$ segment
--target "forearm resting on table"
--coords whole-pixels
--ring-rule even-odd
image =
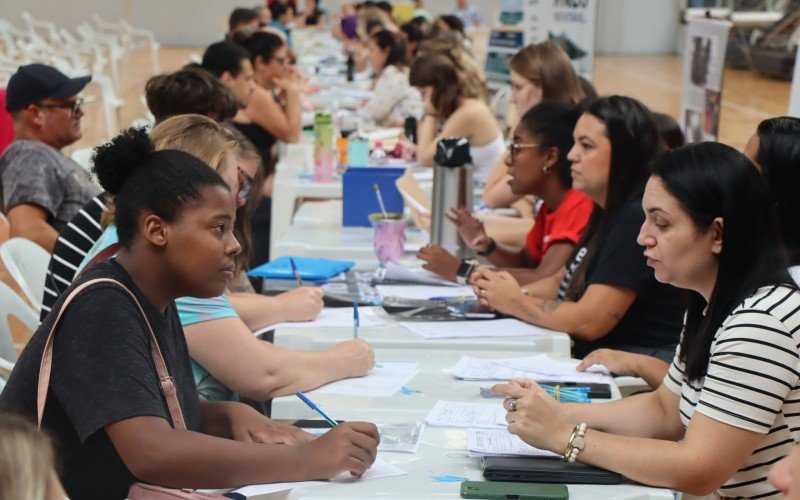
[[[255,331],[268,326],[290,320],[286,316],[279,299],[275,297],[243,292],[228,293],[228,298],[240,319],[244,322],[250,330]]]

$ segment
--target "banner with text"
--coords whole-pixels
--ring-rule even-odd
[[[688,23],[684,53],[683,76],[682,82],[680,120],[687,142],[716,141],[718,136],[721,105],[721,93],[728,36],[732,24],[727,21],[697,18],[691,18]]]
[[[564,49],[572,61],[577,73],[588,80],[592,80],[594,66],[595,36],[598,0],[526,0],[524,21],[525,37],[525,44],[537,43],[550,39],[557,41]]]

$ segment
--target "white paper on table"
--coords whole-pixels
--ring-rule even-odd
[[[408,299],[425,300],[437,297],[458,298],[462,297],[467,298],[474,298],[475,296],[471,286],[450,286],[412,285],[376,285],[376,288],[381,297],[400,297]]]
[[[580,363],[576,360],[566,359],[561,360],[552,358],[544,353],[533,356],[493,360],[492,362],[502,367],[528,372],[527,377],[537,380],[546,380],[562,382],[601,383],[609,383],[611,379],[608,370],[600,365],[593,365],[588,371],[580,372],[575,368]]]
[[[310,328],[333,327],[347,327],[352,328],[354,323],[352,307],[342,307],[340,308],[323,308],[319,315],[315,320],[306,322],[290,322],[278,323],[261,329],[254,332],[255,335],[259,335],[265,332],[279,328]],[[359,307],[359,321],[361,327],[383,326],[386,322],[378,313],[379,307]]]
[[[469,456],[473,457],[492,456],[525,456],[548,457],[558,458],[562,456],[549,451],[536,448],[522,441],[518,436],[510,434],[507,430],[479,429],[467,429],[467,442]]]
[[[496,320],[452,321],[430,322],[399,322],[402,327],[425,339],[464,338],[493,338],[516,337],[538,337],[546,334],[542,329],[515,319],[505,318]]]
[[[456,283],[443,279],[436,274],[420,267],[412,268],[390,262],[386,264],[386,270],[383,279],[386,280],[416,282],[414,283],[453,287],[459,286]]]
[[[474,403],[445,401],[439,400],[425,418],[427,424],[434,427],[505,429],[504,425],[506,412],[502,405],[499,401],[495,403]]]
[[[380,440],[377,451],[385,451],[411,453],[417,453],[425,428],[425,424],[418,421],[412,422],[383,422],[377,421],[374,422],[378,429],[380,436]],[[303,430],[318,437],[328,432],[331,428],[300,428]]]
[[[473,357],[465,355],[461,357],[457,363],[451,369],[452,374],[457,378],[465,380],[488,380],[507,381],[516,378],[531,378],[531,373],[521,370],[517,370],[496,364],[492,360]]]
[[[376,397],[389,397],[396,393],[417,374],[418,362],[395,362],[379,361],[373,369],[365,377],[350,378],[337,381],[318,388],[314,392],[318,393]]]
[[[349,483],[359,481],[406,475],[406,471],[380,458],[377,458],[370,469],[366,471],[361,478],[356,478],[350,475],[347,471],[336,476],[329,481],[310,481],[278,483],[254,485],[247,486],[233,491],[248,498],[259,495],[289,490],[295,488],[321,486],[330,483]]]

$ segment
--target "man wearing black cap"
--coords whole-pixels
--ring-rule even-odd
[[[6,108],[12,116],[15,140],[0,158],[0,187],[2,191],[0,207],[9,219],[11,236],[28,238],[51,252],[61,227],[68,223],[77,212],[101,190],[91,182],[89,175],[80,165],[63,155],[59,150],[81,139],[82,100],[77,96],[91,79],[90,76],[69,78],[54,68],[39,64],[30,64],[19,68],[7,84]]]

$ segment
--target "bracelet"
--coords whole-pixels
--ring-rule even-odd
[[[489,244],[485,250],[483,251],[476,251],[476,253],[480,256],[481,256],[485,257],[490,255],[496,250],[497,246],[496,242],[493,238],[489,238]]]
[[[578,455],[585,447],[585,441],[586,423],[582,423],[575,426],[570,437],[564,452],[563,462],[574,463]]]

